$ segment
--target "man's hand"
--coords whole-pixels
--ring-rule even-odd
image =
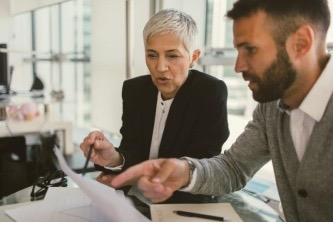
[[[111,182],[114,177],[116,177],[116,175],[106,174],[102,172],[101,174],[97,176],[96,180],[99,182],[108,186],[111,186]]]
[[[186,161],[182,160],[174,159],[157,159],[155,160],[149,160],[134,166],[128,169],[124,172],[113,178],[111,183],[112,187],[117,188],[122,187],[126,185],[137,185],[138,189],[149,199],[153,202],[161,202],[169,198],[173,193],[173,192],[186,185],[189,181],[189,167]]]
[[[90,146],[93,144],[93,151],[90,160],[99,165],[104,166],[112,165],[113,166],[120,165],[122,161],[121,158],[120,154],[116,151],[114,147],[106,138],[103,133],[102,133],[98,131],[96,131],[89,133],[88,137],[85,137],[83,141],[80,145],[80,147],[83,152],[85,156],[87,156],[89,151]]]

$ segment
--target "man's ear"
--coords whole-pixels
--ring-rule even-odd
[[[197,49],[193,51],[192,56],[191,67],[197,62],[200,57],[201,52],[200,49]]]
[[[295,60],[304,56],[313,48],[313,44],[316,37],[313,28],[309,25],[306,24],[301,26],[290,36],[288,46],[289,47],[288,52],[291,52]]]

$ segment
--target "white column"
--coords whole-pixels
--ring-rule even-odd
[[[93,126],[113,132],[118,132],[121,126],[122,104],[121,94],[123,81],[126,77],[125,71],[126,59],[126,45],[125,34],[126,30],[125,17],[125,0],[94,0],[92,3],[92,44],[91,67],[91,94],[92,106],[91,113]]]
[[[9,5],[9,0],[0,0],[0,43],[8,43],[9,39],[10,28]]]
[[[190,15],[195,21],[198,27],[199,32],[198,41],[200,47],[203,47],[204,42],[204,38],[206,17],[206,0],[163,0],[163,8],[165,9],[170,8],[174,8],[182,11]]]

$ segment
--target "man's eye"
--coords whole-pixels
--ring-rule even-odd
[[[254,54],[256,51],[256,47],[252,47],[249,46],[245,47],[245,48],[247,52],[247,53],[252,54]]]

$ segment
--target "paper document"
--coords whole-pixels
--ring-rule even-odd
[[[126,197],[122,191],[118,191],[108,186],[102,184],[94,180],[85,177],[72,171],[67,164],[62,154],[58,149],[55,153],[58,159],[61,169],[81,188],[49,188],[44,200],[33,202],[30,204],[5,211],[10,217],[16,221],[23,221],[27,222],[40,221],[48,222],[53,221],[136,221],[149,221],[149,219],[142,215],[134,206],[130,200]]]
[[[31,204],[18,207],[14,209],[6,210],[6,214],[16,221],[33,222],[43,222],[66,221],[73,221],[77,222],[86,221],[106,221],[105,217],[101,215],[91,203],[91,201],[81,190],[77,188],[51,187],[48,191],[44,200],[31,202]],[[83,208],[90,209],[91,215],[86,212],[82,211]],[[77,208],[79,210],[75,212]]]
[[[231,205],[228,203],[209,203],[205,204],[154,204],[150,206],[152,221],[178,222],[195,221],[199,222],[206,221],[211,221],[211,220],[194,217],[190,217],[180,216],[173,212],[175,211],[186,211],[196,213],[205,214],[213,216],[223,217],[227,221],[231,221],[238,222],[242,221]]]
[[[70,169],[65,160],[60,150],[55,147],[55,153],[57,157],[60,167],[81,189],[90,199],[92,203],[108,220],[113,221],[150,221],[136,209],[132,203],[129,198],[125,197],[124,192],[119,192],[114,189],[113,188],[100,183],[95,180],[83,177],[82,175],[76,173]]]

